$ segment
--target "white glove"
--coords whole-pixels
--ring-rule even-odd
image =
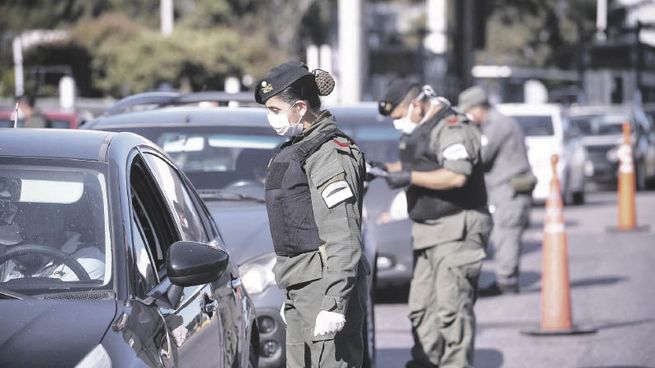
[[[335,333],[341,331],[344,327],[346,320],[343,314],[321,310],[317,316],[315,325],[314,336],[326,335]]]

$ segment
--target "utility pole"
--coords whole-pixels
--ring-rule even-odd
[[[362,93],[363,77],[365,70],[364,58],[366,47],[363,41],[363,4],[365,0],[339,0],[338,5],[338,59],[339,83],[338,90],[341,103],[355,103],[361,101]]]
[[[23,48],[20,34],[13,39],[12,46],[13,56],[15,75],[15,96],[20,96],[24,95],[24,80],[23,59],[23,55],[22,51]]]
[[[596,36],[596,40],[600,42],[604,42],[607,38],[606,34],[607,22],[607,0],[597,0],[596,28],[597,28]]]
[[[447,58],[446,56],[448,44],[448,23],[447,4],[448,0],[427,0],[426,8],[427,14],[427,22],[426,27],[427,33],[425,39],[423,40],[424,52],[420,61],[423,64],[421,69],[423,72],[421,78],[425,83],[433,82],[431,81],[445,77],[447,66]]]
[[[172,34],[174,26],[174,15],[173,0],[160,0],[160,19],[161,33],[165,36],[169,36]]]

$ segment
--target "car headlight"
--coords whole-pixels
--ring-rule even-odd
[[[401,221],[409,218],[407,210],[407,200],[406,196],[405,191],[401,191],[396,194],[390,205],[388,210],[383,212],[378,215],[377,222],[379,224],[384,224],[397,221]]]
[[[111,358],[103,346],[99,344],[84,357],[74,368],[111,368],[112,366]]]
[[[261,293],[271,286],[275,286],[276,284],[274,275],[272,271],[276,261],[276,257],[274,253],[270,253],[247,262],[240,266],[239,270],[243,286],[250,295],[253,295]]]
[[[607,151],[606,156],[607,160],[611,162],[617,162],[619,158],[618,155],[618,149],[616,148],[614,148]]]

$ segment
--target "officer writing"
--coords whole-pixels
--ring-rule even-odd
[[[490,105],[486,92],[481,87],[475,86],[462,91],[459,96],[458,109],[467,114],[472,121],[481,127],[482,135],[482,160],[486,171],[485,178],[494,225],[491,236],[491,242],[494,248],[496,267],[495,271],[496,281],[479,291],[481,296],[489,296],[519,292],[519,260],[522,234],[529,221],[529,208],[531,204],[531,192],[536,184],[536,179],[532,174],[528,159],[522,130],[516,121],[503,115]]]
[[[487,209],[487,200],[480,155],[480,135],[464,116],[455,112],[446,99],[435,97],[431,88],[420,88],[417,84],[401,79],[391,83],[379,105],[380,114],[417,125],[410,133],[402,136],[400,142],[400,168],[395,172],[391,166],[386,179],[391,188],[406,187],[408,213],[413,222],[412,233],[415,263],[409,298],[410,317],[414,342],[408,367],[473,367],[475,327],[474,307],[477,283],[482,261],[485,256],[484,248],[491,228],[491,219]]]
[[[328,73],[318,70],[311,73],[303,63],[287,62],[272,69],[256,87],[255,96],[257,102],[266,105],[269,123],[278,134],[291,137],[270,161],[266,179],[266,202],[272,237],[277,258],[274,272],[278,286],[287,290],[284,311],[287,324],[287,367],[360,367],[363,359],[363,346],[362,331],[367,291],[366,276],[369,272],[369,266],[362,254],[361,220],[363,181],[366,174],[363,155],[351,139],[337,128],[335,120],[329,111],[321,111],[320,96],[327,96],[334,88],[334,81]]]

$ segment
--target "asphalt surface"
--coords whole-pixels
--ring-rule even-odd
[[[616,194],[609,192],[588,195],[587,205],[565,208],[564,213],[568,235],[570,280],[574,324],[582,326],[592,326],[598,329],[597,333],[588,335],[545,337],[526,336],[520,332],[538,327],[540,316],[541,245],[544,212],[541,206],[532,209],[530,229],[524,234],[521,264],[520,295],[481,298],[475,306],[478,323],[475,353],[475,366],[487,368],[506,367],[655,367],[655,192],[642,192],[637,195],[638,223],[651,226],[649,231],[630,233],[610,233],[605,228],[616,224]],[[376,308],[377,363],[380,368],[401,368],[408,359],[412,341],[404,290],[386,290]],[[493,276],[493,260],[487,260],[482,268],[481,285],[489,284]]]

